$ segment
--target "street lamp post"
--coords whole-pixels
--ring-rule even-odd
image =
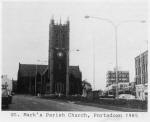
[[[41,84],[40,91],[41,95],[42,93],[42,74],[40,74],[41,78],[40,79],[41,81],[40,86]],[[37,60],[37,62],[43,63],[47,63],[49,61],[45,60]]]
[[[93,40],[93,90],[95,90],[95,40]]]
[[[37,76],[37,64],[36,62],[36,66],[35,79],[35,97],[36,95],[36,88]]]
[[[37,87],[37,70],[38,64],[36,62],[36,66],[35,70],[36,68],[35,75],[35,95],[36,97]],[[42,86],[42,74],[41,76],[41,88]],[[37,60],[37,62],[41,62],[41,61],[42,60]],[[42,62],[46,62],[47,61],[42,61]]]
[[[97,17],[87,16],[89,15],[85,16],[86,19],[91,18],[92,18],[105,21],[109,23],[114,27],[115,35],[116,49],[116,98],[118,98],[118,46],[117,48],[118,44],[118,28],[122,23],[135,22],[145,23],[147,21],[143,20],[139,21],[140,20],[127,20],[123,21],[118,24],[116,24],[112,21],[111,20],[106,18]]]
[[[67,59],[66,72],[66,96],[70,95],[69,94],[69,48],[66,53],[67,55]]]
[[[118,77],[117,79],[118,73],[118,62],[117,51],[118,53],[117,48],[117,36],[118,38],[117,34],[118,26],[112,21],[108,19],[104,18],[97,17],[85,16],[86,19],[91,18],[97,19],[100,20],[107,21],[107,22],[112,24],[114,28],[115,32],[116,48],[116,84],[118,84]],[[95,81],[95,53],[93,56],[93,76],[94,74],[93,78],[94,76],[93,80],[93,84],[96,84],[94,83]],[[116,96],[118,96],[118,91],[117,93],[118,90],[116,86]],[[95,90],[95,85],[94,88]],[[94,46],[93,47],[94,49]]]

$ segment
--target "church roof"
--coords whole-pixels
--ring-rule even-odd
[[[20,64],[19,67],[19,71],[20,75],[25,77],[26,76],[31,76],[35,77],[36,73],[36,72],[42,74],[47,67],[47,65],[43,65],[29,64]]]
[[[28,77],[26,76],[35,77],[36,73],[36,67],[37,69],[37,73],[39,73],[43,75],[43,74],[47,69],[48,71],[48,65],[43,65],[29,64],[19,64],[19,72],[22,77]],[[80,66],[69,66],[69,74],[71,74],[78,78],[82,77],[81,76],[81,73],[79,67]]]
[[[80,66],[69,66],[69,74],[71,74],[76,75],[74,76],[80,78],[81,77],[81,73],[79,67]]]

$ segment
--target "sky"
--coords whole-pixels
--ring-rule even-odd
[[[114,28],[111,24],[106,21],[98,19],[91,18],[87,19],[84,18],[85,14],[94,17],[106,18],[110,20],[115,24],[119,24],[117,31],[118,47],[118,65],[120,70],[129,71],[130,75],[130,82],[134,82],[135,72],[135,62],[134,58],[143,52],[147,50],[148,36],[148,28],[147,23],[140,23],[141,20],[148,20],[148,7],[147,0],[136,0],[138,1],[130,0],[123,1],[115,0],[104,0],[106,1],[83,2],[85,1],[69,2],[70,1],[62,2],[58,1],[54,2],[5,2],[2,3],[2,74],[7,74],[9,78],[17,79],[17,75],[19,64],[19,62],[25,64],[48,64],[44,61],[48,59],[48,50],[49,30],[49,26],[50,20],[53,16],[56,22],[65,23],[69,17],[70,23],[70,65],[79,65],[82,73],[82,79],[85,79],[93,85],[93,79],[95,76],[95,89],[103,89],[106,85],[106,74],[108,70],[114,70],[115,64],[115,49],[116,51],[115,42],[115,33]],[[93,58],[95,54],[95,60],[94,62]],[[95,71],[95,75],[93,75],[93,71]],[[41,62],[36,61],[41,59]],[[129,22],[122,22],[127,20]],[[80,51],[76,51],[78,48]],[[93,67],[95,63],[95,67]]]

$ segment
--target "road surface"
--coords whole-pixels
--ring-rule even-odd
[[[97,107],[85,105],[74,104],[76,103],[69,101],[64,101],[48,99],[39,98],[34,96],[24,95],[15,95],[14,97],[13,95],[13,100],[9,107],[6,111],[8,110],[9,111],[95,111],[108,112],[112,112],[112,111],[114,112],[115,110],[111,110]]]

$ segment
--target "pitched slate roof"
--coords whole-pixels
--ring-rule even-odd
[[[28,77],[26,76],[35,77],[36,71],[36,64],[19,64],[19,72],[22,77]],[[69,74],[73,74],[75,77],[80,78],[81,77],[81,73],[79,69],[79,66],[69,66]],[[37,65],[37,73],[39,73],[43,75],[43,74],[47,69],[48,71],[48,65]]]
[[[36,67],[37,69],[37,73],[38,73],[42,74],[47,67],[47,65],[43,65],[29,64],[20,64],[19,67],[19,72],[21,76],[28,76],[35,77],[36,73]]]
[[[80,66],[69,66],[69,74],[73,74],[75,77],[80,78],[81,77],[81,73],[79,67]]]

